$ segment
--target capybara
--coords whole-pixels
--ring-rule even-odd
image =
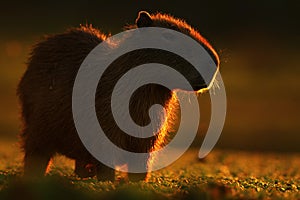
[[[30,176],[40,176],[44,175],[50,160],[56,153],[64,155],[75,160],[75,173],[81,177],[90,177],[97,174],[98,180],[114,180],[114,169],[108,167],[97,160],[86,150],[77,133],[72,116],[72,90],[77,73],[81,64],[90,51],[107,38],[107,36],[91,26],[86,25],[78,28],[72,28],[63,33],[47,36],[33,47],[28,61],[27,68],[18,86],[17,93],[19,97],[22,109],[22,114],[24,126],[21,135],[22,147],[24,151],[24,174]],[[189,78],[195,92],[207,87],[200,74],[195,74],[188,62],[182,58],[171,53],[157,49],[140,49],[123,55],[117,59],[106,69],[99,82],[97,89],[95,103],[96,113],[100,124],[107,137],[116,145],[125,150],[133,152],[150,152],[162,145],[166,133],[162,134],[158,133],[150,138],[139,138],[131,136],[125,133],[116,125],[110,108],[112,91],[117,82],[126,72],[135,67],[147,63],[159,63],[171,66]],[[166,107],[175,93],[161,85],[149,84],[137,89],[130,101],[130,113],[133,120],[139,125],[144,126],[150,122],[148,111],[153,104],[160,104]],[[172,29],[190,36],[205,48],[217,66],[219,66],[219,59],[217,54],[208,42],[193,28],[184,21],[165,14],[158,13],[151,15],[141,10],[135,24],[125,27],[129,29],[144,27],[162,27]],[[148,173],[127,173],[130,181],[144,180]]]

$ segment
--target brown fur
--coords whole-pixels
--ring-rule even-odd
[[[21,103],[24,128],[21,135],[24,152],[24,174],[31,176],[39,176],[44,174],[49,161],[54,154],[59,153],[76,160],[75,172],[81,177],[87,177],[96,174],[99,180],[114,180],[114,170],[97,161],[85,148],[81,142],[75,128],[72,116],[72,89],[77,72],[82,62],[89,52],[106,38],[100,31],[90,26],[82,26],[78,28],[73,28],[61,34],[49,36],[35,45],[28,62],[28,67],[19,84],[17,92]],[[150,138],[144,139],[132,137],[120,130],[114,121],[110,108],[110,100],[113,87],[122,75],[132,68],[144,63],[155,62],[172,66],[191,80],[196,91],[206,86],[201,76],[196,76],[186,61],[167,52],[148,49],[150,50],[138,50],[122,56],[113,62],[107,69],[103,75],[98,86],[96,96],[96,110],[99,123],[109,139],[123,149],[133,152],[148,152],[162,146],[165,135],[158,134]],[[146,125],[150,122],[147,110],[154,104],[159,104],[167,106],[174,93],[162,86],[150,84],[138,89],[132,97],[130,104],[130,112],[134,121],[141,126]],[[219,61],[217,54],[202,36],[183,21],[174,18],[168,15],[158,14],[150,16],[146,13],[141,12],[137,22],[139,26],[155,26],[169,28],[182,32],[192,37],[205,47],[218,65]],[[134,174],[129,173],[129,179],[134,180],[145,179],[146,173]],[[137,28],[134,24],[131,28]],[[171,117],[171,125],[174,120]],[[148,162],[144,160],[140,163]]]

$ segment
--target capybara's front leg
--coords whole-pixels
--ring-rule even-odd
[[[133,162],[128,163],[128,170],[130,171],[134,171],[136,169],[141,169],[145,172],[141,173],[128,173],[129,182],[130,181],[134,182],[141,181],[145,181],[147,177],[148,167],[148,163],[149,155],[145,155],[144,157],[138,158]]]
[[[128,177],[129,181],[133,182],[144,181],[145,181],[148,173],[128,173]]]
[[[114,182],[115,180],[115,170],[105,165],[100,162],[99,161],[96,165],[96,169],[97,173],[96,171],[97,179],[100,181],[110,181]]]

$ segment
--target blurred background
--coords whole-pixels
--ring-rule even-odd
[[[156,12],[164,12],[186,20],[190,24],[201,32],[213,45],[221,57],[221,73],[226,87],[228,106],[227,116],[224,129],[220,139],[217,144],[217,148],[230,149],[239,149],[257,151],[272,151],[285,152],[300,151],[300,105],[300,80],[300,54],[299,3],[286,0],[242,1],[200,1],[176,0],[168,1],[150,0],[104,1],[79,0],[75,1],[9,1],[1,2],[0,15],[0,140],[16,141],[21,125],[19,117],[20,110],[15,93],[17,84],[26,68],[26,61],[31,45],[38,41],[43,35],[62,32],[67,28],[81,24],[89,23],[107,33],[115,34],[121,31],[124,25],[133,23],[139,10],[145,10],[151,13]],[[201,121],[198,139],[202,137],[209,121],[209,114]],[[203,95],[201,106],[205,112],[209,112],[209,102],[207,95]],[[200,139],[196,141],[194,145],[199,145]]]

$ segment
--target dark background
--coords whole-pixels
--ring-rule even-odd
[[[145,10],[151,13],[156,12],[164,12],[186,20],[190,24],[201,32],[212,44],[220,55],[221,59],[221,73],[226,87],[228,104],[228,110],[226,122],[222,135],[217,145],[220,148],[229,148],[262,151],[300,151],[300,114],[299,52],[300,41],[299,16],[300,5],[295,1],[278,0],[254,1],[180,1],[176,0],[168,1],[157,0],[89,1],[80,1],[19,1],[1,2],[0,11],[0,139],[16,140],[20,127],[19,110],[15,93],[16,86],[25,68],[25,62],[31,46],[45,34],[62,32],[67,28],[81,24],[90,23],[104,32],[114,34],[122,31],[122,27],[127,24],[133,24],[139,10]],[[204,116],[200,126],[201,132],[205,132],[208,122]],[[204,95],[203,99],[204,111],[207,110],[206,102],[208,97]]]

